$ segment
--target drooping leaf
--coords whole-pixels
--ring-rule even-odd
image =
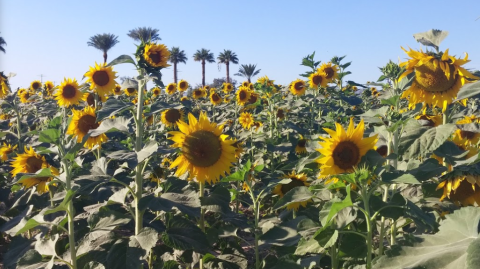
[[[175,249],[184,250],[194,250],[201,253],[205,253],[209,248],[208,241],[206,236],[198,226],[190,221],[183,218],[179,216],[175,216],[168,220],[167,225],[167,229],[162,235],[162,240],[166,245]]]
[[[422,44],[426,46],[431,46],[438,50],[440,44],[448,35],[448,31],[445,31],[436,29],[432,29],[430,30],[425,32],[419,33],[417,33],[413,35],[417,42],[419,42]]]
[[[127,55],[120,55],[115,59],[110,62],[107,66],[113,66],[119,64],[126,63],[130,63],[135,65],[135,62],[131,56]]]
[[[113,116],[123,111],[128,109],[133,108],[134,105],[131,103],[126,103],[120,100],[113,98],[109,98],[103,105],[101,109],[97,112],[97,121],[101,121],[106,118],[109,117]]]
[[[314,195],[310,192],[308,188],[304,186],[300,186],[294,188],[290,190],[274,205],[273,210],[277,210],[281,208],[285,207],[294,203],[299,203],[307,201],[311,199]]]
[[[454,132],[457,127],[453,124],[445,124],[429,129],[422,134],[418,139],[414,141],[408,149],[406,155],[408,159],[413,158],[420,156],[425,156],[431,153],[442,145],[450,136]]]
[[[98,128],[90,130],[89,132],[90,136],[95,137],[108,132],[113,131],[118,131],[127,133],[131,133],[133,129],[129,126],[131,119],[132,118],[128,119],[125,117],[117,117],[113,119],[106,119],[102,121]]]

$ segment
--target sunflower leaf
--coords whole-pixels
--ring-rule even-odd
[[[76,192],[72,190],[68,190],[62,202],[56,207],[45,211],[44,214],[45,215],[51,214],[60,211],[66,211],[67,209],[67,205],[72,199],[75,193]]]
[[[131,63],[135,65],[135,61],[134,60],[131,56],[127,55],[120,55],[120,56],[110,62],[107,66],[111,66],[124,63]]]
[[[108,132],[114,131],[118,131],[128,133],[133,133],[133,130],[129,125],[132,119],[132,118],[128,119],[125,117],[117,117],[113,119],[106,119],[95,129],[90,130],[89,133],[91,137],[95,137]]]
[[[300,186],[294,188],[290,190],[274,205],[273,210],[277,210],[287,206],[291,204],[305,202],[309,200],[314,196],[306,186]]]
[[[106,118],[109,117],[113,116],[123,111],[134,107],[134,105],[130,103],[126,103],[120,100],[114,98],[110,98],[103,104],[102,109],[100,109],[97,113],[97,121],[101,121]]]
[[[60,136],[60,130],[58,129],[47,129],[40,132],[39,137],[39,141],[42,142],[53,144],[58,144]]]
[[[322,218],[321,222],[324,226],[328,226],[328,225],[333,217],[344,208],[349,207],[353,205],[350,194],[351,185],[346,186],[346,191],[347,195],[344,200],[337,202],[332,203],[328,214],[326,217]]]
[[[185,250],[194,250],[201,253],[205,253],[209,248],[208,241],[206,236],[199,227],[190,221],[183,218],[179,216],[175,216],[167,221],[167,227],[166,231],[162,235],[162,241],[168,246],[176,249]]]
[[[418,42],[426,46],[431,46],[438,50],[440,43],[448,36],[449,32],[436,29],[432,29],[430,30],[425,32],[419,33],[414,34],[413,36],[416,40]]]
[[[472,83],[468,83],[462,86],[458,92],[456,101],[462,100],[468,98],[473,97],[479,94],[480,94],[480,81],[479,81]]]
[[[429,129],[423,133],[420,137],[413,142],[407,151],[406,157],[409,159],[415,158],[419,156],[425,156],[431,153],[441,146],[450,136],[454,132],[457,127],[453,124],[445,124]]]
[[[431,235],[423,235],[418,237],[418,242],[412,247],[396,247],[386,253],[387,255],[380,258],[373,267],[381,269],[406,268],[423,268],[427,269],[442,268],[446,269],[469,268],[479,268],[478,253],[480,250],[478,225],[480,221],[480,208],[474,207],[464,207],[447,216],[445,221],[441,222],[438,233]]]

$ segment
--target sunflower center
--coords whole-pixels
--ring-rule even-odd
[[[88,131],[92,129],[96,129],[99,125],[96,121],[96,117],[91,115],[84,115],[79,119],[78,124],[78,128],[81,132],[85,134],[89,132]]]
[[[166,112],[165,116],[166,120],[171,123],[176,123],[181,118],[181,114],[179,110],[175,109],[170,109]]]
[[[27,173],[35,173],[42,168],[43,162],[42,160],[34,156],[30,157],[26,160],[26,166],[25,166]]]
[[[297,142],[297,146],[301,147],[305,147],[306,145],[306,141],[307,143],[306,139],[302,139]]]
[[[202,95],[202,92],[200,90],[196,90],[195,93],[196,96],[198,96]]]
[[[322,76],[316,75],[315,77],[314,75],[312,79],[313,83],[313,84],[317,85],[321,84],[322,80]]]
[[[388,147],[385,145],[383,145],[381,146],[376,149],[377,153],[378,153],[382,156],[386,156],[388,152]]]
[[[74,86],[70,85],[67,85],[63,88],[62,95],[65,99],[70,99],[74,97],[75,97],[76,93],[76,88]]]
[[[220,140],[218,136],[211,132],[203,130],[199,130],[190,134],[186,137],[182,147],[182,151],[184,156],[189,162],[195,166],[200,167],[209,167],[215,164],[220,158],[222,154],[222,148]]]
[[[461,136],[470,140],[474,138],[476,133],[474,132],[461,130],[460,133]]]
[[[335,148],[332,155],[334,160],[334,164],[344,170],[350,169],[357,164],[360,157],[360,151],[358,147],[354,142],[348,141],[341,141]]]
[[[151,52],[149,55],[150,59],[156,64],[160,63],[161,61],[161,57],[160,53],[156,52]]]
[[[121,87],[116,87],[115,90],[116,93],[119,93],[121,91]]]
[[[88,105],[90,106],[94,106],[95,102],[94,95],[90,93],[89,94],[86,100]]]
[[[452,88],[456,82],[456,75],[453,74],[454,68],[447,64],[450,70],[450,78],[447,78],[444,72],[438,65],[434,67],[432,62],[428,62],[415,68],[415,76],[416,74],[415,82],[424,90],[430,92],[442,92],[447,91]]]
[[[333,78],[333,77],[335,73],[336,72],[332,69],[334,68],[328,67],[324,69],[324,71],[326,74],[326,78],[329,79]]]
[[[185,89],[186,87],[186,83],[184,82],[180,82],[180,85],[179,85],[181,89]]]
[[[127,88],[127,92],[129,93],[133,93],[137,90],[134,88]]]
[[[242,92],[241,90],[239,94],[240,100],[242,100],[246,99],[247,95],[247,93],[246,92],[242,90]]]
[[[282,193],[285,194],[292,189],[296,187],[303,186],[305,186],[304,182],[294,177],[295,178],[290,178],[291,180],[291,182],[287,184],[283,184],[281,188]]]
[[[221,100],[219,95],[217,94],[213,94],[212,96],[212,100],[215,102],[217,102]]]
[[[36,82],[35,81],[32,85],[32,87],[35,91],[36,90],[42,85],[40,83]]]
[[[283,109],[278,109],[276,117],[277,115],[278,118],[282,118],[280,119],[284,118],[285,114],[284,116],[284,112]]]
[[[296,91],[300,91],[302,90],[304,86],[303,87],[303,83],[299,82],[297,82],[294,84],[294,88]]]
[[[110,80],[110,79],[107,72],[103,70],[99,70],[94,73],[92,77],[95,84],[99,86],[103,86],[107,85]]]
[[[257,96],[254,94],[252,94],[249,100],[249,103],[253,103],[252,104],[256,103],[257,99]]]
[[[232,85],[227,85],[227,89],[230,90],[232,89]]]
[[[175,87],[173,85],[169,85],[168,89],[170,92],[175,90]]]

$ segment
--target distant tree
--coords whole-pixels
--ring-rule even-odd
[[[261,69],[256,70],[256,65],[250,64],[243,65],[242,63],[238,72],[238,73],[234,74],[237,76],[241,76],[247,78],[247,79],[249,83],[251,82],[251,78],[257,75],[258,75],[261,70]]]
[[[187,59],[185,52],[178,47],[172,47],[170,51],[170,55],[169,60],[172,64],[173,62],[174,78],[174,83],[177,83],[177,64],[180,63],[186,63]]]
[[[209,50],[202,48],[201,50],[197,50],[195,54],[193,55],[194,61],[200,61],[202,65],[202,85],[205,86],[205,64],[206,62],[213,63],[215,62],[213,53],[210,53],[210,50]]]
[[[120,78],[119,76],[120,84],[123,84],[124,81],[128,79],[135,79],[135,78],[127,76],[121,76]]]
[[[128,32],[127,35],[136,41],[145,42],[145,43],[150,41],[153,42],[161,40],[161,39],[158,33],[159,31],[160,30],[149,27],[140,27],[133,29]]]
[[[227,82],[230,82],[230,75],[229,67],[230,63],[237,64],[239,60],[236,54],[230,50],[224,50],[224,52],[220,53],[218,57],[217,56],[218,63],[221,63],[226,65],[226,76]]]
[[[6,53],[6,51],[4,47],[6,44],[7,46],[7,44],[3,37],[0,37],[0,51],[3,51],[1,52]]]
[[[107,61],[107,52],[118,43],[119,43],[118,38],[119,37],[114,35],[114,34],[105,33],[103,34],[98,34],[91,37],[90,36],[90,41],[87,42],[88,46],[91,46],[103,52],[104,63],[108,62]]]
[[[225,78],[215,78],[210,86],[213,88],[217,88],[219,89],[223,87],[223,83],[227,82],[227,79]],[[235,86],[237,83],[237,81],[233,79],[230,79],[230,83],[235,87]]]

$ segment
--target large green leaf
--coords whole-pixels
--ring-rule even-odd
[[[135,61],[134,60],[131,56],[127,55],[120,55],[109,63],[108,64],[107,66],[111,66],[124,63],[130,63],[135,65]]]
[[[58,129],[47,129],[40,132],[39,137],[39,141],[52,144],[58,144],[59,139],[60,135],[60,130]]]
[[[332,203],[329,212],[327,216],[323,218],[322,219],[321,221],[324,226],[328,226],[329,223],[332,218],[339,212],[345,208],[353,205],[350,194],[350,185],[348,185],[346,189],[346,191],[347,195],[343,201],[337,202]]]
[[[108,117],[110,117],[115,115],[123,111],[134,107],[135,106],[131,103],[126,103],[120,100],[114,98],[110,98],[103,104],[102,109],[100,109],[97,113],[97,121],[100,121]]]
[[[304,186],[300,186],[294,188],[289,191],[274,205],[273,210],[276,210],[287,206],[291,204],[304,202],[310,200],[314,195],[310,192],[308,188]]]
[[[114,131],[118,131],[128,133],[133,133],[133,129],[129,126],[131,119],[132,118],[128,119],[125,117],[117,117],[113,119],[106,119],[103,121],[101,123],[96,129],[92,129],[89,133],[90,133],[90,136],[95,137],[107,132]]]
[[[215,189],[208,197],[204,197],[201,201],[202,205],[202,207],[208,210],[215,212],[221,212],[226,213],[231,210],[229,204],[231,199],[230,196],[230,191],[223,187],[219,186],[215,188]]]
[[[208,240],[206,236],[198,226],[190,221],[179,216],[175,216],[168,220],[167,225],[167,229],[162,235],[162,240],[166,245],[175,249],[184,250],[194,250],[201,253],[205,253],[209,248]]]
[[[480,208],[474,207],[466,207],[458,210],[452,214],[446,216],[446,220],[441,223],[438,234],[430,235],[423,235],[418,237],[419,242],[412,247],[395,248],[377,261],[374,267],[379,269],[416,268],[435,269],[439,268],[448,269],[473,268],[480,268],[480,264],[477,257],[480,251],[479,236]]]
[[[457,100],[461,100],[463,99],[472,97],[477,95],[480,94],[480,81],[478,81],[473,83],[469,83],[465,84],[462,88],[461,87],[457,95]]]
[[[424,132],[419,138],[414,141],[408,149],[405,156],[409,159],[414,158],[421,156],[425,156],[431,153],[442,145],[450,136],[454,132],[457,127],[453,124],[444,124],[446,125],[441,125],[434,128],[431,128]]]
[[[437,49],[438,50],[440,43],[447,37],[449,32],[447,31],[440,30],[436,29],[432,29],[430,30],[425,32],[419,33],[417,33],[413,35],[417,42],[419,42],[422,44],[426,46],[431,46]]]

